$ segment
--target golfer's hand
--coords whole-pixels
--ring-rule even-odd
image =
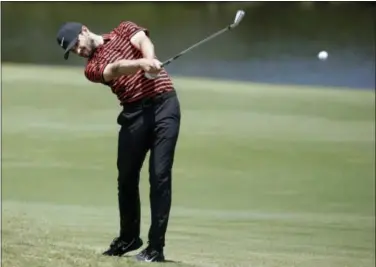
[[[161,68],[162,64],[159,60],[155,59],[142,59],[140,65],[141,67],[146,73],[157,74],[161,71],[162,67]]]

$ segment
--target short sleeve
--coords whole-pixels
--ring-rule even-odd
[[[141,31],[144,31],[147,36],[149,36],[149,30],[133,22],[129,21],[124,21],[119,24],[120,32],[120,33],[127,38],[131,39],[130,38],[137,33]]]
[[[86,66],[84,73],[85,73],[85,77],[90,81],[96,83],[104,83],[103,73],[106,66],[106,64],[97,62],[89,62]]]

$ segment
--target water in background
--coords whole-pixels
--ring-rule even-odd
[[[229,24],[233,19],[237,9],[241,8],[246,11],[246,16],[238,28],[219,37],[190,52],[166,68],[170,73],[176,75],[209,77],[281,84],[300,84],[309,85],[340,86],[375,90],[375,8],[373,4],[340,2],[323,3],[319,2],[240,2],[236,3],[176,2],[111,2],[2,2],[2,62],[20,62],[41,64],[84,65],[84,60],[73,56],[68,62],[62,59],[62,51],[56,43],[56,32],[60,24],[68,20],[77,20],[83,22],[94,32],[103,33],[112,29],[122,20],[132,20],[149,29],[159,57],[162,61]],[[316,54],[323,49],[330,53],[327,61],[319,61]]]

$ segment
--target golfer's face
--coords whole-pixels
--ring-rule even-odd
[[[85,58],[89,57],[93,50],[92,43],[92,41],[90,37],[87,33],[86,31],[83,31],[79,34],[77,43],[72,49],[72,51],[78,55]]]

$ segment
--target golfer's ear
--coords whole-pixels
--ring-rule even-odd
[[[134,46],[139,49],[141,48],[141,43],[146,39],[148,39],[148,37],[145,33],[144,31],[139,31],[133,35],[130,40],[130,41],[132,44]]]

